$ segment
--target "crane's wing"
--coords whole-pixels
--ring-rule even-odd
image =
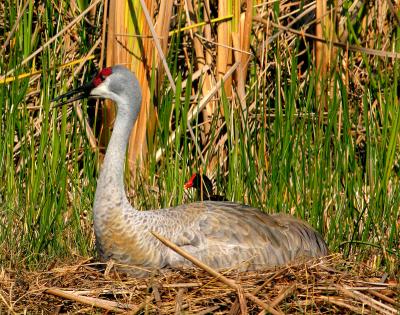
[[[229,202],[217,202],[208,201],[184,205],[165,211],[171,211],[169,218],[173,218],[174,222],[169,222],[174,228],[160,226],[160,232],[171,239],[174,243],[209,265],[216,268],[224,268],[234,265],[246,264],[243,269],[255,269],[257,265],[270,266],[281,265],[301,257],[319,257],[327,254],[327,247],[320,235],[306,223],[291,216],[285,215],[269,215],[251,207]],[[175,254],[170,254],[171,265],[179,264],[182,258]]]

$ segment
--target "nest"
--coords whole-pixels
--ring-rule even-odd
[[[200,268],[173,270],[147,278],[133,278],[115,271],[111,268],[99,269],[100,264],[86,260],[78,264],[54,268],[46,272],[18,272],[2,269],[0,275],[0,312],[5,311],[11,313],[26,312],[30,314],[39,313],[78,313],[91,314],[106,310],[114,313],[179,314],[259,314],[266,310],[273,314],[295,314],[299,313],[326,314],[397,314],[400,309],[399,297],[400,293],[399,283],[373,271],[359,263],[345,261],[338,254],[320,259],[283,267],[254,272],[225,271],[217,277]]]

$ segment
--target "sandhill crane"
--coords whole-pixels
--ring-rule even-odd
[[[252,207],[231,202],[207,201],[181,205],[176,207],[147,211],[139,211],[133,208],[127,199],[124,187],[124,167],[127,144],[131,130],[137,118],[141,105],[141,91],[137,80],[133,73],[122,65],[102,69],[90,83],[58,97],[54,100],[61,100],[67,97],[74,97],[64,101],[59,105],[87,97],[112,99],[117,105],[117,114],[114,127],[97,183],[93,208],[96,243],[101,259],[106,261],[111,259],[120,264],[133,266],[122,270],[137,276],[147,276],[152,270],[172,267],[193,266],[189,262],[164,245],[150,233],[154,231],[170,240],[189,253],[215,269],[238,267],[242,270],[275,266],[285,264],[296,259],[325,256],[328,252],[326,244],[320,235],[306,223],[292,216],[282,214],[268,215]]]
[[[196,189],[199,194],[200,200],[224,201],[229,201],[223,196],[214,194],[213,191],[213,186],[211,180],[204,174],[195,173],[191,177],[184,185],[184,188],[187,189],[192,188]]]

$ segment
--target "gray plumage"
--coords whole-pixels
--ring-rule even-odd
[[[124,189],[124,167],[126,150],[130,133],[139,112],[141,104],[141,92],[136,78],[129,70],[121,66],[115,66],[100,73],[93,82],[90,93],[92,97],[108,98],[116,102],[117,114],[113,132],[108,147],[97,185],[94,204],[94,226],[96,238],[96,245],[103,260],[112,259],[121,264],[138,266],[138,268],[127,268],[134,274],[139,276],[148,275],[146,271],[171,267],[190,266],[189,262],[165,246],[150,233],[156,231],[208,265],[217,269],[234,267],[243,270],[282,265],[301,258],[319,257],[327,254],[327,247],[321,236],[306,223],[291,216],[281,214],[269,215],[251,207],[230,202],[221,202],[209,201],[187,204],[167,209],[140,211],[133,208],[128,201]]]

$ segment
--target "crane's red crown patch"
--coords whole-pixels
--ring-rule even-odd
[[[96,87],[102,83],[108,76],[112,74],[112,69],[111,67],[107,67],[107,68],[102,69],[98,74],[93,80],[93,85]]]

